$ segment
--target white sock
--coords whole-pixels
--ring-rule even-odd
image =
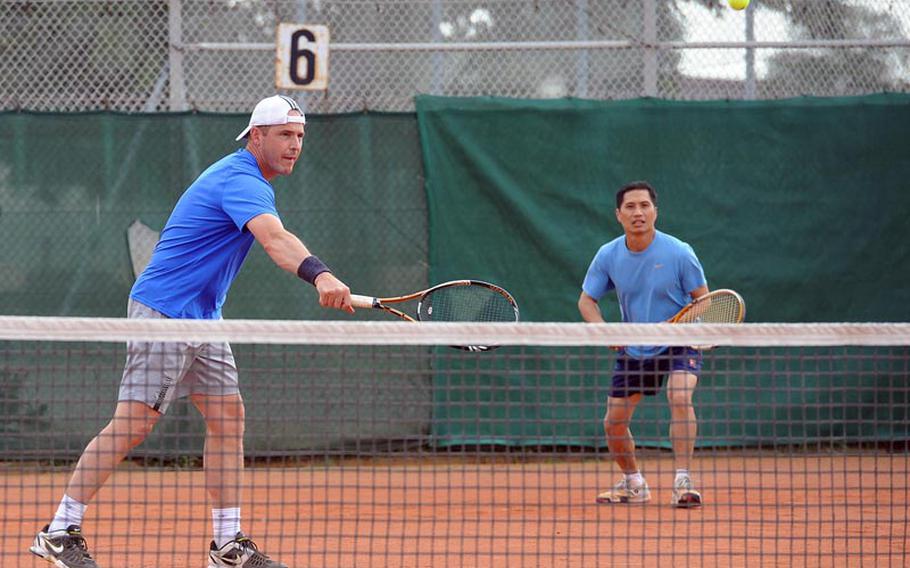
[[[624,474],[624,476],[629,485],[637,487],[645,484],[645,480],[640,471],[636,471],[636,472],[628,474]]]
[[[81,526],[87,505],[79,502],[65,494],[64,495],[47,532],[52,532],[66,530],[69,526],[74,525]]]
[[[212,509],[213,530],[215,545],[219,548],[236,537],[237,533],[240,532],[240,507],[231,507],[233,508]]]
[[[674,479],[678,480],[682,477],[689,477],[689,471],[686,469],[677,469],[676,472],[676,478]]]

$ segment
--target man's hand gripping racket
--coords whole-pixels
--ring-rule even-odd
[[[351,294],[353,308],[376,309],[382,310],[410,322],[426,321],[447,322],[519,322],[519,308],[511,294],[499,286],[478,280],[457,280],[443,283],[422,291],[403,296],[380,298]],[[414,300],[418,301],[415,317],[387,305],[408,302]],[[474,345],[451,347],[469,351],[489,351],[497,347]]]

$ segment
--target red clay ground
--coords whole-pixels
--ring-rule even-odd
[[[673,474],[669,456],[654,456],[642,462],[652,489],[652,502],[642,506],[594,504],[595,495],[615,482],[613,467],[604,461],[557,460],[541,463],[472,462],[468,460],[346,462],[330,467],[249,468],[245,482],[244,527],[267,553],[294,567],[393,567],[594,566],[800,566],[826,568],[848,566],[910,566],[908,547],[908,454],[856,456],[745,456],[717,454],[698,458],[697,480],[707,504],[698,510],[675,510],[668,505]],[[211,521],[201,471],[167,471],[125,466],[97,496],[83,525],[92,552],[102,568],[204,568]],[[49,566],[26,552],[35,531],[51,518],[69,473],[33,473],[27,465],[9,465],[0,472],[4,568]]]

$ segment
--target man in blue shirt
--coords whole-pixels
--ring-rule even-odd
[[[610,290],[616,290],[623,321],[641,323],[666,321],[692,300],[709,293],[704,272],[692,248],[688,244],[655,229],[657,214],[657,195],[650,183],[639,181],[625,186],[616,193],[616,216],[625,234],[605,244],[598,250],[587,272],[578,303],[579,311],[586,322],[599,323],[604,321],[598,302]],[[695,489],[688,471],[698,433],[692,398],[701,366],[701,357],[698,351],[687,347],[630,346],[619,348],[604,424],[608,447],[624,476],[613,488],[598,495],[598,503],[643,503],[650,500],[650,491],[636,461],[634,440],[629,429],[632,416],[642,397],[656,395],[667,376],[667,392],[671,413],[670,433],[676,468],[671,504],[677,507],[696,507],[701,505],[701,495]]]
[[[271,179],[291,173],[303,147],[305,118],[295,100],[279,95],[260,100],[237,140],[247,138],[246,147],[216,162],[201,174],[179,199],[159,238],[149,264],[132,287],[127,317],[219,320],[226,295],[254,241],[258,241],[275,264],[315,286],[321,305],[353,313],[350,290],[295,236],[284,228],[276,209]],[[72,475],[53,521],[36,536],[30,551],[61,568],[97,568],[80,531],[85,508],[127,453],[146,438],[173,400],[188,395],[207,423],[204,461],[207,490],[212,501],[213,537],[209,550],[209,568],[288,568],[264,554],[239,528],[243,464],[244,411],[233,354],[228,343],[168,343],[130,342],[117,405],[112,420],[86,447]]]

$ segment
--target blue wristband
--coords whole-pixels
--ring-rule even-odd
[[[307,257],[302,261],[297,270],[297,276],[315,286],[315,279],[322,273],[331,271],[319,258],[313,255]]]

